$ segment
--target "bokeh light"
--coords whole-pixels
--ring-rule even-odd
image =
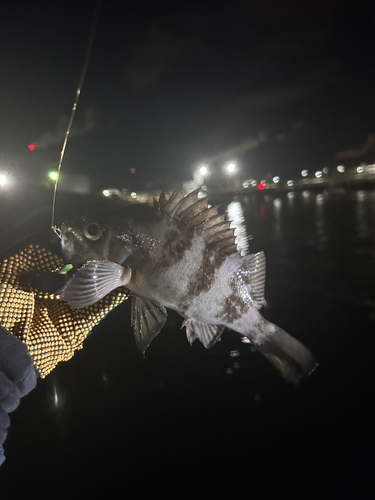
[[[58,178],[58,172],[56,171],[50,171],[48,174],[48,176],[51,180],[56,181]]]
[[[0,187],[4,187],[9,184],[9,177],[5,174],[0,174]]]

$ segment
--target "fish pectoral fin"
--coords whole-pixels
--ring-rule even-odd
[[[197,337],[201,341],[205,348],[209,348],[213,346],[220,338],[225,327],[220,325],[216,325],[205,323],[199,322],[195,320],[188,318],[183,323],[181,328],[186,327],[186,333],[188,341],[191,345]]]
[[[144,353],[152,341],[162,329],[166,321],[167,316],[167,312],[164,306],[153,301],[134,294],[132,297],[131,310],[131,322],[133,327],[136,343],[141,352]]]
[[[61,299],[65,301],[73,308],[81,308],[96,303],[113,290],[121,286],[125,286],[131,281],[131,268],[122,266],[110,261],[101,261],[93,260],[86,263],[77,271],[64,288],[61,294]]]

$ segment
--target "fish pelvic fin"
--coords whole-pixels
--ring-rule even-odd
[[[68,303],[72,308],[82,308],[96,303],[113,290],[121,286],[125,286],[130,282],[132,273],[130,267],[124,267],[111,261],[101,260],[94,260],[92,261],[87,261],[74,275],[63,289],[61,295],[61,299]]]
[[[136,344],[140,351],[144,354],[149,345],[162,329],[166,321],[167,316],[167,312],[164,306],[148,299],[139,296],[134,294],[132,298],[131,309],[131,322],[134,332]]]
[[[187,338],[191,346],[193,344],[194,340],[198,338],[201,341],[205,348],[209,348],[213,346],[220,338],[225,327],[220,325],[216,325],[199,322],[195,320],[188,318],[183,323],[181,328],[186,327],[186,332]]]
[[[267,332],[266,339],[257,345],[255,342],[254,347],[271,365],[286,382],[291,384],[296,385],[305,377],[309,376],[316,368],[318,364],[312,353],[303,344],[275,324],[267,322]]]

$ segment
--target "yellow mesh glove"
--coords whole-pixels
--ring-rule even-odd
[[[65,263],[55,250],[48,250],[46,244],[33,242],[24,245],[21,249],[10,254],[0,262],[0,324],[7,330],[19,338],[27,347],[37,372],[42,379],[51,372],[59,362],[69,360],[77,349],[82,349],[84,341],[94,326],[114,308],[128,298],[129,294],[125,287],[116,289],[98,302],[90,306],[80,309],[73,309],[61,300],[59,295],[43,292],[32,286],[26,277],[39,272],[50,272],[57,271],[63,267]]]

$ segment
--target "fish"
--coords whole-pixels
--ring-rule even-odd
[[[309,349],[278,326],[265,319],[259,311],[264,304],[266,265],[264,252],[241,255],[236,242],[235,230],[224,214],[219,213],[218,206],[209,206],[207,196],[201,197],[198,189],[184,196],[181,186],[168,197],[163,191],[153,204],[130,204],[106,213],[90,214],[63,223],[61,227],[62,250],[68,260],[80,266],[62,291],[61,298],[74,308],[80,308],[94,303],[119,286],[124,286],[132,292],[131,307],[131,321],[137,346],[143,354],[165,324],[169,308],[182,315],[187,338],[191,345],[198,338],[206,348],[210,348],[220,339],[225,328],[232,330],[249,339],[253,349],[261,354],[286,382],[296,385],[315,370],[317,361]]]

